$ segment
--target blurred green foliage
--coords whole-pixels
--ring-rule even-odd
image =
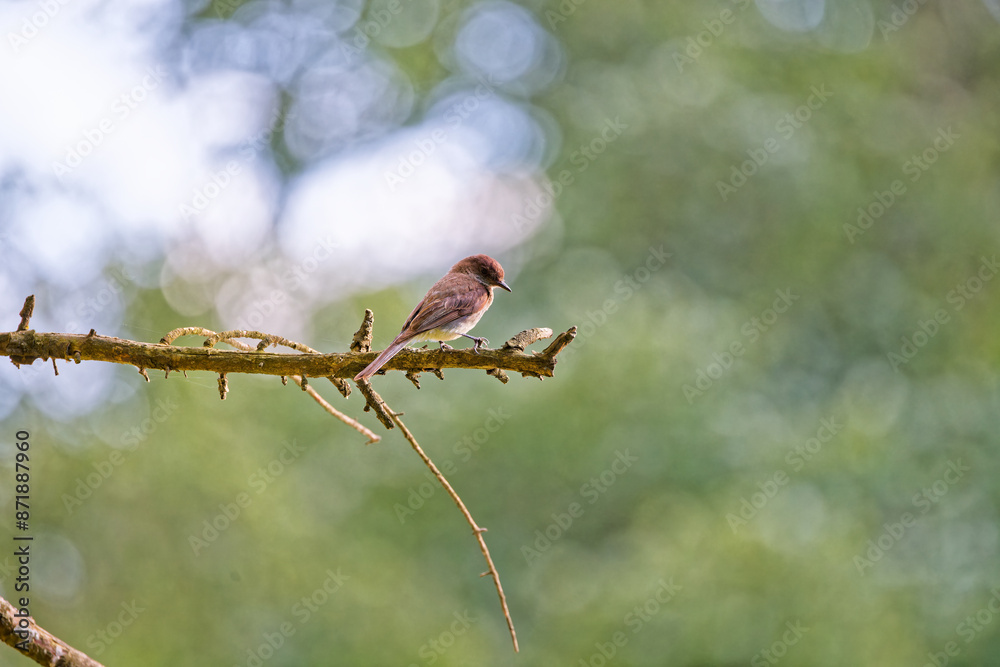
[[[437,461],[455,469],[449,478],[483,526],[506,589],[523,651],[514,656],[481,556],[460,514],[395,431],[372,447],[274,378],[231,377],[229,398],[219,402],[214,377],[195,373],[144,382],[129,367],[118,370],[122,399],[65,425],[24,408],[3,423],[4,439],[29,429],[35,460],[33,503],[39,590],[32,612],[45,627],[108,665],[709,665],[764,664],[1000,665],[1000,582],[998,536],[1000,286],[997,282],[1000,27],[983,3],[924,3],[896,30],[882,33],[898,7],[888,2],[828,2],[828,20],[814,31],[782,31],[750,3],[562,2],[527,5],[566,48],[566,73],[537,103],[559,121],[563,144],[547,174],[573,173],[555,201],[556,215],[518,254],[524,267],[475,331],[497,342],[532,325],[581,329],[551,380],[498,383],[480,373],[449,372],[444,383],[428,376],[419,392],[395,372],[375,383]],[[355,297],[314,313],[312,346],[343,351],[367,306],[384,341],[434,275],[402,290]],[[134,298],[127,319],[135,337],[150,340],[183,322],[154,289]],[[394,53],[421,91],[441,77],[429,42]],[[139,441],[106,476],[111,447],[135,427]],[[334,405],[359,416],[360,396],[344,402],[328,387]],[[624,127],[613,141],[597,142],[609,120]],[[4,569],[0,590],[12,597],[10,569]],[[0,664],[27,664],[7,649]],[[652,271],[653,249],[670,255]],[[462,7],[444,2],[443,17]]]

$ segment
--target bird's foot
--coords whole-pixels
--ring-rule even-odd
[[[451,350],[455,348],[453,348],[442,341],[440,341],[439,340],[440,350]]]
[[[474,346],[473,351],[478,354],[481,347],[487,347],[489,342],[485,337],[473,337],[474,342]]]

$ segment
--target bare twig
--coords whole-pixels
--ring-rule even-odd
[[[233,339],[239,337],[260,339],[264,345],[283,345],[310,354],[321,354],[308,346],[280,337],[255,331],[235,330],[217,333],[201,327],[188,327],[172,330],[161,339],[161,343],[167,344],[182,336],[193,335],[206,337],[205,346],[209,347],[218,342],[223,342],[245,352],[253,352],[260,348]],[[329,403],[300,375],[292,374],[291,379],[314,399],[328,413],[368,438],[370,444],[380,441],[381,437],[354,419],[336,409]],[[224,400],[229,388],[225,374],[220,374],[219,385],[220,396]]]
[[[526,347],[540,340],[546,339],[552,337],[553,331],[548,328],[533,328],[519,333],[512,337],[501,346],[500,350],[509,350],[524,351]]]
[[[496,377],[503,384],[507,384],[509,380],[508,376],[503,370],[496,368],[487,370],[487,374]]]
[[[350,347],[351,351],[365,353],[371,351],[373,327],[373,311],[366,309],[364,318],[361,326],[354,336]]]
[[[391,417],[413,449],[438,480],[442,486],[455,503],[471,527],[488,566],[488,573],[493,579],[507,624],[515,652],[519,652],[518,641],[498,572],[482,535],[487,530],[478,525],[460,497],[442,473],[420,446],[413,435],[400,419],[401,414],[389,409]]]
[[[577,332],[577,327],[574,326],[565,332],[560,334],[556,338],[540,355],[541,357],[554,360],[559,353],[575,339]]]
[[[405,377],[418,389],[420,389],[419,373],[409,371],[405,373]]]
[[[357,386],[367,402],[365,407],[365,411],[371,410],[387,429],[391,429],[394,427],[391,413],[380,395],[373,389],[369,380],[364,379],[357,382]]]
[[[487,529],[479,527],[460,497],[441,472],[420,446],[413,435],[400,419],[402,413],[393,411],[372,387],[368,379],[357,381],[359,389],[367,399],[366,410],[370,408],[388,429],[398,426],[403,435],[420,458],[435,476],[462,513],[466,520],[472,528],[488,566],[488,572],[493,578],[512,640],[515,652],[519,651],[516,634],[498,573],[482,534]],[[365,352],[371,349],[373,314],[371,310],[366,310],[364,321],[354,337],[351,347],[352,351]],[[419,389],[419,383],[416,372],[408,371],[405,376]],[[434,369],[435,374],[443,380],[440,369]],[[550,329],[547,336],[551,336]]]
[[[16,331],[24,331],[28,329],[29,321],[33,313],[35,302],[35,295],[28,295],[19,314],[21,318],[21,320]]]
[[[71,647],[38,625],[31,616],[19,616],[19,610],[0,596],[0,637],[4,642],[38,663],[47,666],[72,667],[102,667],[102,665],[80,651]]]
[[[337,410],[329,403],[311,386],[307,386],[303,389],[326,411],[369,438],[368,444],[373,444],[380,441],[381,437],[373,432],[369,429],[352,418]],[[299,381],[298,376],[293,376],[293,380]]]

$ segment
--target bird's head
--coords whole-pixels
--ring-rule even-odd
[[[492,287],[499,287],[508,291],[512,291],[504,280],[504,270],[498,261],[484,254],[478,254],[466,258],[458,262],[451,268],[451,272],[465,273],[470,275],[483,284]]]

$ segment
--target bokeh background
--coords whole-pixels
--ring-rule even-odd
[[[475,332],[498,343],[526,327],[581,328],[552,379],[498,382],[482,373],[453,371],[416,389],[397,373],[375,379],[482,523],[506,589],[523,651],[514,656],[495,594],[467,525],[396,431],[372,446],[275,378],[233,376],[225,403],[209,373],[141,378],[133,368],[94,363],[0,367],[0,540],[14,532],[13,441],[19,429],[31,434],[32,613],[44,627],[108,665],[926,665],[1000,665],[999,279],[1000,4],[995,0],[733,0],[700,2],[383,0],[191,1],[7,0],[0,7],[0,330],[14,330],[24,297],[37,294],[36,330],[102,333],[152,342],[179,325],[266,330],[326,351],[345,351],[366,307],[376,312],[375,345],[384,347],[429,284],[464,255],[485,251],[501,260],[514,291],[501,294]],[[381,431],[355,393],[347,402],[327,386],[332,403]],[[14,597],[12,548],[0,560],[0,594]],[[3,646],[0,665],[30,664]]]

